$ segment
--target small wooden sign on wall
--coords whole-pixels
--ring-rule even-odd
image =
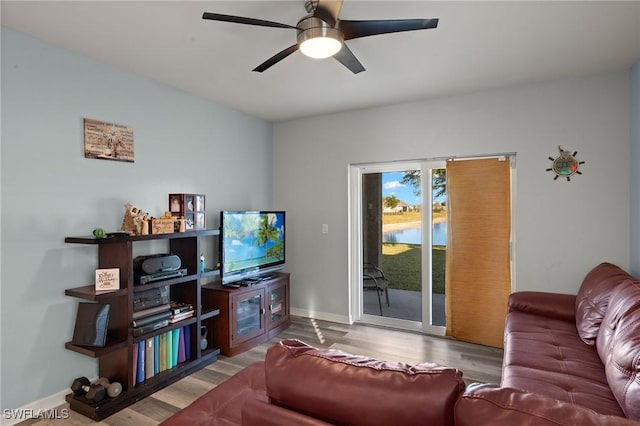
[[[104,122],[92,119],[84,118],[84,144],[85,158],[90,158],[130,162],[134,162],[134,151],[133,128],[128,126]]]

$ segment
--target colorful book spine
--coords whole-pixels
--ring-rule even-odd
[[[137,371],[136,383],[142,383],[145,379],[145,340],[138,341],[138,348]]]
[[[137,344],[133,348],[133,383],[137,383],[137,373],[138,357],[138,353],[139,349]]]
[[[191,358],[191,325],[177,328],[149,338],[141,340],[134,346],[133,354],[133,377],[134,383],[138,384],[146,380],[163,371],[170,369]]]
[[[185,345],[185,359],[187,360],[191,359],[191,325],[187,325],[182,328],[183,330],[184,339]]]
[[[185,353],[185,349],[184,332],[181,328],[177,330],[180,331],[179,337],[178,354],[178,363],[182,363],[186,361]]]
[[[159,345],[160,336],[156,335],[153,339],[154,339],[154,349],[155,347],[154,354],[154,375],[159,373],[159,352],[160,354]]]
[[[161,372],[166,370],[166,353],[165,349],[166,341],[165,343],[166,337],[164,333],[160,335],[159,336],[159,340],[160,346],[158,347],[159,353],[159,371]]]
[[[154,376],[154,341],[153,337],[146,339],[145,358],[145,379],[148,379]]]
[[[167,370],[172,368],[173,364],[172,357],[172,346],[173,348],[172,339],[172,333],[167,331],[166,336],[166,368]]]
[[[171,331],[172,335],[172,367],[175,367],[178,363],[179,345],[179,341],[180,329],[178,328]]]

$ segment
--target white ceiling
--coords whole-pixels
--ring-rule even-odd
[[[441,18],[437,29],[373,36],[346,42],[367,70],[355,76],[334,59],[312,60],[297,52],[263,73],[251,72],[253,68],[277,52],[295,43],[295,30],[253,26],[202,20],[204,11],[263,19],[294,25],[305,13],[304,0],[272,1],[1,1],[1,25],[40,39],[264,119],[275,121],[339,111],[391,104],[554,79],[626,70],[640,58],[640,1],[615,2],[611,1],[498,1],[377,1],[345,0],[339,17],[351,20],[423,18]]]

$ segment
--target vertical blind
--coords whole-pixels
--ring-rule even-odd
[[[503,347],[503,336],[508,297],[511,291],[510,239],[511,235],[511,176],[509,159],[490,159],[458,160],[447,162],[448,224],[448,234],[446,261],[446,293],[447,335],[462,340],[497,347]]]

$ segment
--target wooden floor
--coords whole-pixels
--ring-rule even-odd
[[[20,423],[20,425],[85,425],[98,424],[124,426],[149,426],[157,424],[188,405],[194,400],[230,377],[254,361],[263,360],[267,349],[272,345],[282,339],[293,338],[299,339],[312,346],[338,349],[354,354],[365,355],[383,360],[405,362],[411,364],[428,361],[462,370],[467,383],[475,382],[500,383],[503,350],[499,349],[457,341],[450,339],[363,325],[346,325],[292,316],[292,326],[271,341],[231,358],[220,356],[218,361],[163,389],[100,422],[96,422],[70,410],[69,420],[31,420]],[[58,408],[69,408],[66,403]]]

